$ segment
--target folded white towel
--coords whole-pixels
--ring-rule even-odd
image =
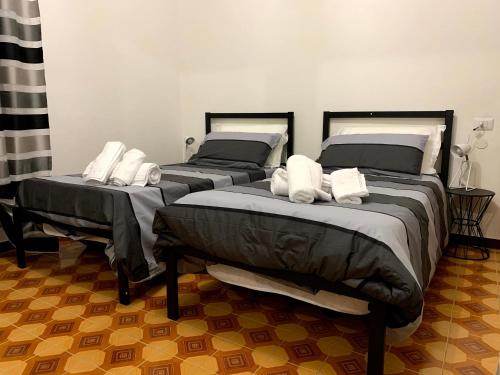
[[[140,167],[135,177],[131,184],[135,186],[142,186],[158,184],[161,179],[161,172],[160,168],[157,164],[151,163],[143,163]]]
[[[275,195],[288,196],[289,194],[288,178],[288,174],[286,170],[282,168],[276,169],[271,178],[271,192]],[[331,194],[331,176],[328,174],[323,174],[322,181],[321,189],[326,193]]]
[[[330,201],[332,198],[330,194],[322,190],[322,185],[323,173],[321,165],[302,155],[292,155],[287,161],[287,170],[289,190],[289,194],[288,194],[290,201],[297,203],[311,203],[316,199],[326,201]]]
[[[90,162],[83,174],[83,179],[85,182],[92,183],[105,184],[118,163],[124,155],[126,149],[124,144],[121,142],[107,142],[101,152],[94,161]]]
[[[86,179],[92,169],[93,166],[95,162],[95,160],[92,160],[87,166],[84,171],[82,175],[83,179]]]
[[[139,169],[145,160],[146,156],[141,150],[135,149],[131,149],[124,154],[122,159],[117,165],[113,171],[110,179],[112,184],[118,186],[123,186],[130,185],[134,179]]]
[[[365,197],[369,195],[366,185],[366,183],[364,175],[360,174],[357,168],[353,168],[349,169],[343,169],[335,171],[331,173],[331,180],[333,196],[337,202],[342,204],[346,203],[355,204],[361,204],[362,202],[361,197]]]

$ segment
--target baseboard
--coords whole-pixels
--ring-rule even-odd
[[[478,243],[478,238],[473,236],[461,235],[452,233],[450,236],[450,242],[456,243],[459,244],[464,244],[477,245]],[[500,249],[500,239],[484,238],[484,244],[487,248],[494,249]]]

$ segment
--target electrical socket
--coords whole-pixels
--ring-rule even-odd
[[[473,120],[473,126],[474,130],[477,130],[490,131],[494,129],[494,118],[490,117],[475,117]]]

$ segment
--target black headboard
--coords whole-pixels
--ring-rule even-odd
[[[294,112],[285,112],[281,113],[277,112],[263,113],[217,113],[205,112],[205,126],[206,134],[211,133],[212,123],[212,119],[281,119],[287,119],[287,133],[288,137],[287,148],[287,157],[293,155],[294,135]]]
[[[439,174],[444,186],[446,187],[448,182],[449,166],[450,153],[453,123],[454,111],[452,110],[447,110],[443,111],[377,111],[369,112],[365,111],[361,112],[331,112],[325,111],[323,115],[323,133],[322,138],[324,142],[330,135],[330,119],[361,118],[424,118],[443,119],[446,127],[442,141],[441,154],[441,169]]]

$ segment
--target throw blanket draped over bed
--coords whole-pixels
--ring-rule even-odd
[[[113,264],[115,260],[123,262],[128,278],[133,281],[141,281],[160,271],[152,251],[156,238],[151,229],[156,208],[157,209],[171,203],[189,193],[261,180],[271,175],[272,170],[215,167],[211,167],[187,164],[161,166],[162,177],[159,184],[151,186],[112,186],[108,185],[92,186],[85,184],[81,177],[76,175],[30,179],[22,182],[18,190],[17,205],[60,223],[72,225],[77,227],[107,229],[112,230],[113,236],[114,253],[111,258]]]
[[[445,193],[439,177],[426,175],[415,177],[378,174],[372,171],[364,171],[370,196],[363,199],[363,205],[339,204],[334,201],[299,204],[289,202],[287,197],[274,196],[270,191],[270,181],[265,181],[191,194],[157,211],[153,232],[160,234],[154,252],[169,251],[169,247],[187,245],[222,259],[268,269],[286,270],[311,275],[332,282],[343,282],[389,304],[388,326],[394,328],[404,327],[418,320],[422,312],[424,291],[429,283],[442,250],[448,239]]]

